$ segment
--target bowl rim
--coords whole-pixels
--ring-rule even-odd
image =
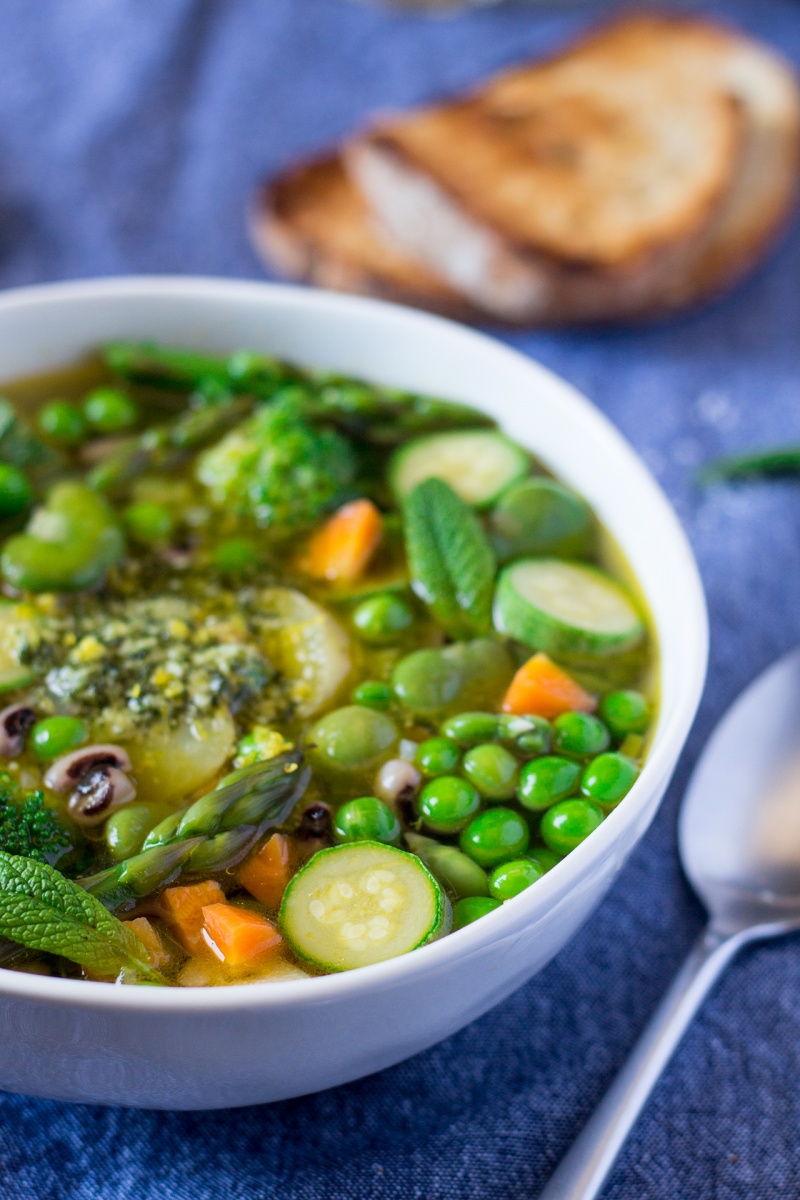
[[[136,988],[109,983],[38,976],[0,967],[0,994],[47,1004],[68,1003],[79,1007],[183,1014],[329,1003],[361,989],[382,990],[443,967],[511,934],[526,903],[534,920],[570,888],[569,878],[579,874],[582,865],[609,852],[622,825],[633,823],[663,779],[668,779],[694,719],[704,685],[708,655],[708,614],[700,575],[686,535],[666,495],[634,449],[601,410],[567,380],[529,356],[485,333],[440,316],[376,299],[263,281],[202,276],[154,274],[92,278],[10,288],[0,296],[0,321],[10,311],[83,299],[115,300],[153,295],[174,300],[221,302],[238,299],[297,312],[338,310],[355,321],[390,320],[410,328],[441,330],[447,337],[479,342],[517,368],[557,385],[573,412],[625,461],[634,485],[648,493],[672,539],[674,557],[682,572],[680,592],[686,623],[683,635],[691,668],[684,672],[671,712],[659,716],[652,745],[639,777],[622,803],[612,811],[594,833],[537,882],[537,886],[476,922],[410,953],[355,970],[291,980],[191,988]]]

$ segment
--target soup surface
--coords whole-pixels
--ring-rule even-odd
[[[75,369],[7,385],[0,403],[0,925],[0,964],[16,970],[135,984],[197,986],[277,979],[355,968],[399,955],[482,917],[528,888],[594,831],[638,777],[652,715],[653,644],[639,603],[603,548],[610,544],[587,503],[475,410],[241,352],[227,359],[151,345],[114,343]]]

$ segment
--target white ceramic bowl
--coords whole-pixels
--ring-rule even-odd
[[[592,836],[527,892],[472,926],[403,957],[352,972],[300,981],[209,989],[149,989],[45,978],[0,969],[0,1088],[54,1098],[156,1108],[213,1108],[266,1102],[324,1089],[387,1067],[441,1040],[496,1005],[543,967],[592,912],[646,829],[662,797],[696,711],[707,665],[707,619],[701,585],[688,543],[665,497],[633,451],[602,415],[568,384],[516,352],[478,333],[441,319],[370,300],[256,283],[184,278],[137,278],[60,284],[6,292],[0,299],[0,360],[4,379],[60,367],[110,338],[148,339],[222,352],[249,348],[395,385],[469,402],[498,417],[504,428],[585,495],[619,541],[645,593],[655,622],[662,663],[660,715],[649,759],[629,795]]]

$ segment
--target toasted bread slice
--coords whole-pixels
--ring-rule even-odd
[[[340,157],[331,155],[301,164],[258,190],[250,219],[250,231],[255,246],[265,260],[287,276],[336,290],[351,291],[421,307],[468,320],[480,317],[463,297],[427,268],[417,263],[378,231],[364,198],[346,175]]]
[[[785,223],[795,201],[800,145],[800,92],[794,74],[780,58],[757,42],[722,28],[701,23],[638,17],[634,23],[640,44],[646,25],[653,37],[667,29],[674,37],[667,58],[679,51],[679,71],[701,79],[737,116],[740,149],[728,184],[699,227],[678,240],[622,265],[566,263],[552,256],[518,249],[448,202],[446,257],[473,255],[469,300],[428,266],[422,264],[380,229],[367,205],[336,159],[319,160],[282,176],[260,193],[251,224],[255,243],[265,257],[289,275],[339,289],[362,292],[417,305],[478,322],[498,321],[532,325],[651,317],[701,301],[720,291],[755,263]],[[430,181],[416,174],[409,180],[407,171],[401,173],[393,200],[403,214],[410,204],[409,222],[417,232],[430,213],[414,211],[416,190],[430,191]],[[530,68],[500,77],[518,87],[530,77]],[[433,202],[438,212],[442,199],[437,185]],[[358,172],[358,152],[351,159]],[[439,222],[433,232],[443,235]]]

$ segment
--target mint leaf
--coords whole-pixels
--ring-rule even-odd
[[[429,478],[416,486],[407,499],[405,507],[405,540],[413,590],[430,609],[445,631],[454,638],[461,639],[486,633],[490,626],[496,561],[490,544],[476,515],[448,484],[437,478]]]
[[[145,948],[133,932],[109,912],[95,897],[48,865],[29,858],[0,852],[0,935],[28,948],[60,955],[99,975],[116,977],[124,967],[149,981],[157,981],[161,977],[147,964]]]

